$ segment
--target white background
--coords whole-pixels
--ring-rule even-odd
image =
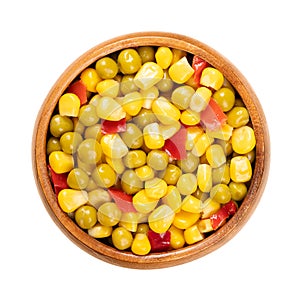
[[[0,212],[0,289],[1,299],[152,299],[273,299],[299,299],[300,238],[299,229],[300,199],[299,186],[299,100],[300,71],[299,8],[298,1],[207,1],[165,1],[161,0],[141,1],[32,1],[1,1],[0,8],[0,102],[1,145],[0,150],[1,201]],[[266,114],[270,132],[272,151],[271,168],[267,186],[260,203],[250,220],[234,238],[219,250],[193,262],[170,268],[155,270],[134,270],[111,265],[96,259],[75,246],[55,225],[42,204],[34,182],[31,163],[31,138],[36,115],[45,97],[59,75],[80,55],[97,44],[113,37],[132,32],[153,30],[174,32],[190,36],[211,46],[233,62],[249,81],[261,102]]]

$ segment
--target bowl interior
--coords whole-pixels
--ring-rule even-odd
[[[144,32],[131,34],[119,37],[100,44],[90,50],[77,59],[74,63],[67,68],[51,89],[42,106],[36,121],[32,147],[33,153],[33,168],[36,182],[43,202],[51,217],[61,230],[76,244],[84,250],[98,258],[113,264],[134,268],[155,268],[166,267],[190,261],[205,255],[218,248],[233,237],[243,226],[256,208],[265,187],[269,169],[269,159],[270,153],[268,128],[261,105],[250,85],[237,68],[219,53],[203,43],[188,37],[176,34],[157,32]],[[51,117],[60,97],[73,80],[86,68],[101,58],[119,50],[139,46],[166,46],[185,51],[194,55],[199,55],[211,65],[222,72],[241,97],[249,113],[256,138],[256,157],[252,180],[247,195],[235,215],[222,227],[199,243],[176,250],[149,254],[141,257],[125,251],[121,251],[100,242],[90,236],[77,226],[59,207],[48,173],[46,151],[47,133]]]

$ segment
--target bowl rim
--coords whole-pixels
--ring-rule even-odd
[[[130,268],[149,269],[168,267],[188,262],[204,256],[217,249],[234,237],[249,219],[258,205],[266,185],[270,164],[270,138],[266,119],[261,105],[251,86],[239,70],[224,56],[209,46],[193,38],[175,33],[150,31],[148,32],[137,32],[119,36],[96,45],[76,59],[61,75],[54,84],[45,99],[38,113],[35,123],[32,140],[32,166],[36,185],[43,203],[52,219],[65,235],[79,247],[95,257],[112,264]],[[102,57],[125,48],[133,48],[140,46],[166,46],[186,51],[191,54],[200,56],[215,68],[219,69],[240,95],[250,115],[256,138],[256,159],[251,182],[247,195],[235,215],[218,230],[200,242],[180,249],[156,253],[151,253],[145,256],[139,256],[127,251],[121,251],[100,242],[80,229],[70,217],[60,209],[48,175],[46,151],[46,141],[49,122],[60,96],[74,79],[86,68]]]

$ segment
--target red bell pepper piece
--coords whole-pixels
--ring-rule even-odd
[[[80,104],[82,105],[86,103],[87,103],[87,92],[86,87],[82,82],[81,80],[80,80],[73,83],[68,87],[66,92],[68,93],[72,93],[77,95],[78,96],[80,100]]]
[[[151,251],[154,252],[160,252],[169,250],[170,246],[170,241],[171,235],[170,231],[166,231],[165,233],[160,234],[155,232],[151,230],[149,230],[147,234],[151,247]]]
[[[214,99],[211,98],[207,106],[204,111],[201,112],[200,116],[201,122],[204,126],[206,128],[212,131],[215,130],[219,129],[222,125],[226,123],[227,117],[224,113],[221,108]]]
[[[194,73],[193,78],[194,82],[198,85],[196,86],[200,86],[200,80],[202,72],[205,68],[209,67],[209,66],[208,62],[207,62],[200,57],[196,55],[193,57],[192,66],[193,70],[194,68]]]
[[[132,200],[132,196],[118,189],[114,188],[110,188],[109,187],[108,192],[115,202],[119,209],[123,212],[137,212],[133,205]]]
[[[126,118],[124,118],[118,121],[102,120],[101,123],[101,133],[104,134],[112,134],[126,131]]]
[[[169,139],[165,140],[165,145],[164,143],[163,149],[170,157],[176,160],[179,160],[184,159],[187,157],[186,146],[185,148],[187,136],[187,131],[185,127],[181,127],[181,129]]]
[[[214,230],[218,229],[220,227],[226,222],[227,218],[228,218],[236,213],[237,209],[237,207],[233,200],[230,201],[222,206],[217,212],[210,217],[211,223]]]
[[[52,169],[50,165],[48,165],[48,170],[49,168],[51,180],[54,188],[54,191],[56,195],[57,196],[59,192],[63,189],[69,188],[67,181],[68,173],[64,173],[58,174]]]

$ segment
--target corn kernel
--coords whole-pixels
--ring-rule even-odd
[[[206,67],[202,72],[202,74],[200,80],[200,84],[206,86],[206,87],[210,87],[216,90],[220,89],[222,87],[224,80],[223,74],[218,70],[214,68],[210,67]]]
[[[152,110],[155,115],[160,121],[161,122],[166,125],[169,125],[179,120],[181,113],[180,115],[180,110],[168,100],[164,97],[159,97],[158,99],[154,100],[152,106]]]
[[[164,146],[165,141],[160,131],[160,129],[158,123],[154,122],[156,123],[152,123],[145,126],[143,130],[144,138],[145,145],[150,149],[158,149]]]
[[[105,226],[98,223],[93,227],[89,229],[88,230],[88,234],[93,237],[96,238],[102,238],[109,237],[111,235],[112,231],[112,227],[110,226]]]
[[[171,234],[170,240],[170,244],[173,249],[179,249],[183,247],[185,243],[184,234],[183,235],[183,230],[179,229],[173,225],[172,225],[169,230]]]
[[[141,90],[140,93],[143,99],[143,103],[142,107],[147,109],[151,109],[153,101],[159,96],[159,91],[157,87],[155,86],[153,86],[148,89],[144,90]]]
[[[231,179],[235,182],[246,182],[250,180],[252,176],[252,169],[251,164],[248,158],[244,156],[236,156],[231,159],[230,166],[230,175]]]
[[[105,161],[106,159],[107,165],[108,163],[117,174],[122,174],[125,170],[125,166],[122,159],[120,158],[111,158],[107,156],[106,155]]]
[[[58,202],[62,210],[67,213],[73,212],[78,208],[88,202],[88,196],[87,192],[83,190],[64,189],[59,192],[58,197]]]
[[[97,84],[101,81],[101,79],[95,69],[91,68],[87,68],[82,72],[80,77],[82,82],[86,87],[87,91],[95,93],[97,92],[96,88]]]
[[[178,187],[172,186],[174,185],[169,185],[167,188],[167,192],[165,196],[162,199],[162,203],[166,204],[176,213],[180,211],[181,205],[181,196],[177,188]]]
[[[208,219],[203,219],[198,222],[198,228],[201,233],[207,233],[213,231],[213,227],[212,226],[211,221],[208,217]]]
[[[167,69],[170,65],[173,59],[173,54],[170,48],[162,46],[158,48],[155,54],[156,61],[159,66],[163,69]]]
[[[73,156],[62,151],[53,151],[49,156],[49,163],[54,172],[58,174],[64,173],[68,172],[72,170],[74,166],[74,163]]]
[[[159,201],[159,199],[157,199],[151,198],[147,196],[144,189],[136,193],[133,197],[133,205],[138,212],[147,214],[147,213],[151,212],[155,208]]]
[[[102,81],[101,81],[97,84],[96,89],[99,94],[99,95],[104,96],[113,97],[111,98],[117,97],[119,93],[119,89],[120,85],[118,81],[111,79],[107,79]]]
[[[197,225],[196,224],[188,228],[184,231],[184,236],[186,243],[191,245],[204,239],[204,236],[200,231]]]
[[[131,250],[134,254],[139,255],[146,255],[150,252],[151,248],[151,245],[149,240],[146,234],[142,233],[137,233],[134,238],[131,246]]]
[[[256,143],[255,134],[254,136],[254,131],[251,127],[247,126],[241,126],[241,127],[234,129],[232,135],[232,147],[235,152],[239,154],[245,154],[249,152],[255,147]]]
[[[194,111],[190,109],[186,109],[181,113],[180,120],[183,124],[190,126],[196,125],[199,124],[200,120],[200,113]]]
[[[78,96],[72,93],[65,93],[65,94],[61,96],[58,103],[59,107],[59,113],[61,116],[65,116],[76,117],[79,115],[80,105],[80,100]]]
[[[141,181],[145,181],[153,178],[154,176],[154,172],[152,168],[147,165],[145,165],[135,169],[135,172],[138,177]]]
[[[145,183],[145,190],[146,196],[154,198],[159,199],[165,196],[167,192],[167,183],[162,179],[155,177],[155,178],[148,180]]]
[[[170,227],[171,226],[174,219],[175,215],[174,211],[167,205],[163,204],[158,207],[150,214],[148,218],[149,226],[151,230],[157,233],[163,233],[167,231]]]
[[[191,126],[193,127],[188,127],[187,130],[186,146],[186,150],[191,151],[198,139],[203,133],[203,129],[201,127],[197,126]]]
[[[129,231],[131,232],[135,232],[137,231],[138,219],[138,214],[134,212],[124,212],[122,215],[121,219],[119,223],[119,226],[123,227]]]
[[[198,88],[191,98],[190,105],[189,105],[192,110],[196,112],[200,112],[204,110],[207,106],[209,102],[212,95],[212,91],[205,87],[201,87],[199,88]]]
[[[171,79],[175,82],[179,84],[181,84],[185,82],[194,74],[194,70],[190,65],[186,57],[184,56],[172,65],[171,66],[169,69],[169,75]]]
[[[200,213],[201,211],[201,201],[197,198],[191,195],[188,195],[183,199],[181,209],[187,212],[194,213]]]
[[[120,104],[115,100],[111,97],[101,97],[101,98],[97,100],[96,112],[99,118],[106,120],[114,121],[118,121],[126,117],[126,113]]]
[[[140,111],[144,102],[144,98],[142,97],[141,93],[135,91],[127,94],[124,97],[121,101],[122,105],[123,108],[126,113],[131,116],[136,116]]]
[[[201,164],[198,166],[197,173],[197,182],[198,186],[201,191],[206,193],[210,191],[212,187],[212,169],[210,165],[206,164]]]
[[[180,212],[176,213],[174,218],[173,225],[177,227],[179,229],[186,229],[190,227],[198,221],[200,217],[200,213],[192,213],[181,210]]]
[[[160,131],[164,139],[165,140],[171,138],[174,134],[178,132],[181,127],[181,126],[180,122],[176,121],[170,125],[159,125]]]
[[[215,130],[211,130],[207,129],[206,132],[210,137],[215,138],[222,140],[227,141],[231,138],[233,130],[233,129],[234,128],[227,124],[224,124],[219,128]]]
[[[104,154],[109,157],[112,158],[116,159],[124,157],[128,152],[128,149],[126,145],[118,134],[105,134],[101,139],[101,146]]]
[[[163,77],[163,69],[157,64],[153,62],[145,62],[141,67],[137,73],[134,78],[134,82],[136,86],[140,88],[142,90],[146,90],[150,88],[160,81]]]
[[[195,142],[194,146],[192,150],[192,152],[194,155],[199,157],[203,155],[206,151],[209,146],[213,143],[214,139],[206,134],[207,133],[203,133]]]
[[[124,157],[123,159],[124,165],[128,168],[134,169],[142,166],[145,165],[146,161],[146,154],[144,151],[140,150],[130,150]]]
[[[97,217],[100,224],[107,226],[114,226],[118,224],[121,218],[122,214],[122,212],[114,202],[109,202],[102,204],[99,208],[97,213]]]
[[[210,198],[206,199],[202,205],[202,216],[201,214],[202,219],[204,219],[208,218],[215,213],[221,208],[221,204],[219,202],[215,201]]]
[[[217,168],[224,164],[226,161],[226,157],[224,153],[223,149],[220,145],[216,144],[213,144],[208,147],[206,151],[206,158],[208,162],[212,168]]]

